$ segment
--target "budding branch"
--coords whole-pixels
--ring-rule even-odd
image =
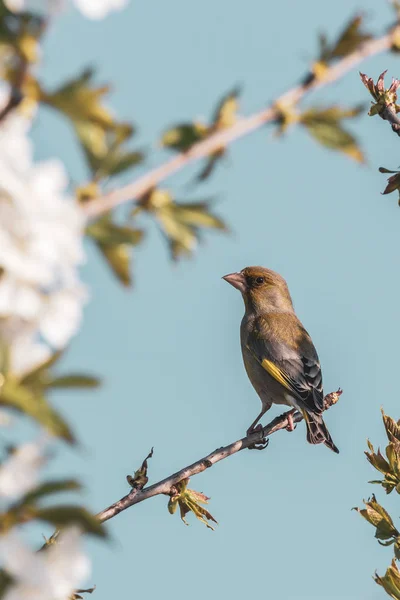
[[[307,94],[338,80],[360,63],[367,58],[389,50],[396,36],[400,36],[400,25],[396,24],[382,37],[366,41],[360,44],[357,49],[337,61],[326,69],[323,75],[318,77],[312,71],[304,77],[300,84],[290,89],[267,107],[259,112],[247,117],[240,118],[230,127],[209,136],[204,140],[194,144],[188,151],[179,154],[130,183],[109,193],[92,200],[84,205],[82,209],[88,218],[96,217],[116,207],[125,202],[139,199],[162,181],[176,173],[189,164],[208,156],[222,147],[226,146],[258,129],[265,124],[277,121],[280,116],[280,107],[295,105]]]
[[[104,510],[100,512],[97,516],[100,521],[104,522],[114,517],[126,509],[147,499],[161,494],[170,495],[173,487],[184,479],[189,478],[211,467],[218,462],[225,459],[242,450],[257,447],[258,444],[268,441],[269,436],[278,431],[286,428],[289,424],[288,417],[288,412],[274,419],[262,429],[226,446],[217,449],[201,459],[158,482],[142,489],[136,487],[128,494]],[[328,409],[338,401],[342,392],[340,389],[329,394],[324,399],[324,410]],[[293,415],[293,422],[298,423],[303,420],[303,416],[297,411]]]

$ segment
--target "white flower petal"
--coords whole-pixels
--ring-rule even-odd
[[[15,500],[22,496],[36,486],[38,482],[39,472],[44,462],[44,458],[42,454],[43,443],[26,443],[15,450],[0,467],[0,497],[10,500]]]
[[[56,543],[44,552],[38,553],[27,548],[16,534],[12,532],[0,538],[0,558],[6,571],[15,578],[15,582],[4,597],[8,600],[68,600],[72,593],[84,583],[91,571],[91,562],[81,547],[81,532],[75,527],[70,527],[62,532],[58,538]]]
[[[101,19],[105,17],[110,12],[115,10],[119,10],[123,9],[127,5],[129,0],[75,0],[75,3],[82,13],[87,17],[93,19]]]

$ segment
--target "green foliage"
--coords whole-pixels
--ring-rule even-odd
[[[43,19],[28,12],[24,12],[19,14],[15,14],[8,10],[3,3],[0,3],[0,54],[2,55],[3,69],[5,64],[12,69],[14,64],[15,58],[20,58],[29,63],[33,63],[37,61],[39,50],[39,42],[44,30],[45,23]],[[4,77],[4,72],[0,74]]]
[[[184,255],[190,255],[195,249],[200,238],[200,230],[206,228],[227,231],[224,222],[210,211],[211,200],[199,201],[190,203],[175,201],[171,193],[166,190],[154,189],[144,196],[132,213],[136,216],[143,211],[154,215],[168,243],[172,258],[176,260]]]
[[[81,74],[64,84],[53,93],[41,89],[41,101],[63,113],[72,123],[85,154],[92,175],[97,179],[115,175],[141,163],[144,156],[142,152],[127,150],[125,146],[126,141],[134,135],[134,127],[130,123],[116,121],[110,110],[102,104],[103,97],[109,90],[109,86],[98,86],[93,85],[94,70],[88,67]]]
[[[172,128],[164,132],[161,139],[161,146],[180,152],[186,152],[196,143],[205,138],[208,134],[208,127],[201,123],[195,122],[191,123],[183,123]]]
[[[386,510],[381,506],[373,495],[368,501],[364,501],[366,507],[362,509],[356,509],[369,523],[375,527],[375,536],[380,544],[384,546],[393,546],[395,558],[383,577],[375,574],[375,581],[385,589],[389,596],[400,600],[400,574],[395,560],[400,560],[400,532],[395,526],[392,518]],[[376,470],[384,475],[383,479],[371,481],[370,483],[381,485],[388,495],[394,490],[400,495],[400,421],[396,421],[382,411],[382,417],[388,443],[385,449],[386,459],[378,449],[376,453],[373,446],[368,440],[369,451],[365,452],[367,459]]]
[[[375,527],[375,536],[380,544],[387,546],[394,545],[395,558],[400,559],[400,533],[396,528],[389,514],[376,500],[374,494],[371,499],[363,502],[365,503],[365,509],[356,509],[369,523]]]
[[[400,84],[400,81],[396,79],[393,80],[389,88],[385,90],[384,82],[384,78],[387,71],[383,71],[379,76],[376,85],[373,80],[373,79],[362,73],[360,73],[360,77],[363,83],[368,90],[375,101],[371,103],[371,107],[368,114],[371,116],[378,115],[383,115],[385,110],[390,109],[396,113],[400,111],[400,106],[396,104],[397,98],[397,90]]]
[[[55,353],[51,358],[24,375],[20,378],[9,371],[9,361],[7,348],[3,346],[0,359],[0,375],[2,383],[0,390],[0,405],[19,412],[31,418],[44,427],[52,434],[71,443],[75,441],[73,433],[66,421],[50,404],[45,394],[52,388],[96,388],[100,383],[98,379],[90,375],[74,373],[63,375],[55,375],[51,369],[61,357],[61,353]]]
[[[180,515],[183,522],[188,525],[185,517],[189,512],[193,512],[196,517],[210,529],[214,530],[214,527],[208,522],[211,521],[218,524],[214,517],[201,505],[208,504],[209,498],[203,494],[187,488],[190,479],[188,478],[182,480],[173,487],[168,505],[168,509],[171,514],[175,513],[178,505],[180,509]]]
[[[353,118],[359,115],[362,111],[363,107],[359,106],[349,109],[338,106],[332,106],[327,108],[311,108],[302,113],[300,117],[300,123],[304,125],[309,133],[321,144],[331,149],[336,150],[345,154],[358,162],[364,162],[364,156],[354,136],[345,129],[342,123],[343,120]]]
[[[35,520],[43,521],[59,528],[74,524],[79,526],[82,531],[98,536],[105,537],[105,532],[99,520],[83,507],[74,505],[41,506],[41,502],[48,499],[51,495],[71,491],[77,491],[81,489],[80,483],[73,479],[67,479],[63,480],[51,480],[43,483],[27,493],[21,498],[13,504],[4,512],[0,514],[0,534],[4,534],[13,527]],[[57,532],[48,540],[46,540],[46,546],[56,542],[58,534]]]
[[[134,489],[142,489],[148,482],[147,472],[148,468],[148,461],[153,455],[153,447],[150,452],[146,457],[142,463],[141,467],[137,470],[135,472],[133,476],[127,475],[126,479],[130,486]]]
[[[40,508],[34,511],[33,512],[33,518],[46,522],[58,528],[65,527],[69,525],[77,525],[85,532],[96,536],[105,537],[106,533],[101,523],[97,518],[84,508],[80,506],[66,505],[57,505],[59,506]]]
[[[177,124],[170,129],[164,132],[161,139],[161,145],[177,152],[187,152],[197,143],[205,139],[212,134],[216,132],[233,126],[237,119],[238,101],[240,89],[236,87],[228,93],[219,101],[211,119],[211,123],[207,125],[198,122]],[[222,144],[218,149],[211,153],[197,177],[197,181],[203,181],[209,177],[220,160],[226,154],[226,147]]]
[[[397,566],[395,559],[393,559],[391,564],[382,578],[376,574],[374,578],[377,583],[382,586],[387,593],[390,597],[396,600],[400,600],[400,572]]]
[[[141,242],[144,234],[143,230],[134,228],[128,225],[119,225],[114,222],[110,213],[107,213],[88,226],[86,232],[95,242],[97,247],[105,259],[114,274],[121,283],[126,286],[130,286],[132,282],[131,275],[131,270],[132,248]]]
[[[386,460],[378,449],[376,453],[373,446],[368,440],[369,452],[365,452],[367,458],[374,468],[384,475],[383,480],[375,480],[369,483],[380,484],[389,495],[394,489],[400,494],[400,429],[399,422],[394,421],[391,417],[387,416],[382,410],[382,416],[389,443],[386,447]]]
[[[366,41],[372,39],[372,35],[363,30],[363,17],[360,15],[356,15],[348,22],[339,36],[334,42],[329,43],[326,34],[322,33],[319,37],[319,55],[317,60],[313,67],[314,75],[318,78],[323,79],[329,64],[338,59],[346,56],[355,50]]]
[[[0,406],[8,407],[30,417],[36,421],[52,434],[63,439],[68,442],[73,443],[75,440],[73,433],[69,426],[62,416],[50,405],[45,396],[32,390],[28,386],[24,385],[15,378],[9,375],[3,385],[0,394]]]

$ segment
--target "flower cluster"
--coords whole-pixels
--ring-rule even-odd
[[[3,600],[68,600],[76,589],[83,584],[90,574],[91,566],[88,558],[81,547],[81,531],[75,526],[69,526],[57,538],[57,542],[49,547],[43,552],[38,552],[29,548],[18,533],[13,529],[0,536],[0,565],[12,579],[12,583],[6,590]],[[42,441],[24,444],[16,449],[0,467],[0,503],[18,500],[37,486],[41,467],[45,461]]]
[[[93,19],[101,19],[107,16],[107,14],[113,11],[122,9],[127,5],[129,0],[74,0],[74,3],[84,16]],[[19,12],[25,10],[32,11],[49,12],[53,13],[58,11],[64,6],[64,0],[5,0],[5,3],[9,10],[15,12]]]
[[[19,374],[46,360],[54,350],[64,347],[79,327],[83,303],[86,297],[85,289],[80,282],[77,269],[84,259],[82,241],[84,222],[80,209],[73,198],[65,194],[67,179],[62,163],[54,160],[37,164],[32,161],[32,147],[27,135],[30,124],[29,120],[12,112],[0,125],[0,339],[11,349],[11,368]],[[7,92],[3,88],[0,100],[0,106],[7,101]]]

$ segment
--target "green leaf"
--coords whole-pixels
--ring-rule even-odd
[[[223,230],[227,229],[223,221],[210,211],[210,201],[206,201],[190,203],[184,202],[175,202],[170,193],[166,190],[154,189],[144,197],[136,210],[144,210],[153,214],[159,222],[160,227],[168,242],[171,253],[173,259],[177,259],[184,255],[188,255],[192,254],[197,246],[200,236],[200,229],[206,228]]]
[[[168,504],[168,509],[171,514],[175,514],[178,504],[180,509],[180,515],[183,522],[187,525],[188,524],[185,518],[189,512],[193,512],[197,519],[206,525],[210,529],[214,530],[209,521],[211,521],[217,524],[217,522],[213,516],[201,505],[208,504],[209,498],[203,494],[187,488],[190,479],[188,478],[182,480],[175,485]]]
[[[105,245],[115,245],[124,244],[137,245],[143,240],[143,232],[144,231],[127,226],[118,225],[111,221],[111,214],[107,214],[88,226],[86,230],[86,233],[95,240]]]
[[[6,406],[18,411],[32,418],[47,429],[50,433],[67,441],[73,443],[75,440],[71,430],[65,421],[47,402],[44,396],[34,394],[28,387],[9,377],[6,380],[0,394],[0,405]]]
[[[239,104],[238,100],[241,90],[240,86],[237,86],[223,96],[219,102],[212,118],[213,129],[223,129],[231,127],[237,121],[237,113]]]
[[[384,425],[387,436],[389,441],[395,450],[399,452],[400,436],[400,426],[399,422],[396,422],[393,418],[388,415],[386,415],[382,408],[381,412]]]
[[[57,493],[69,491],[76,491],[81,489],[81,485],[75,479],[67,479],[63,480],[54,480],[48,481],[38,486],[25,495],[22,499],[18,501],[18,506],[25,506],[36,503],[39,500],[50,495]]]
[[[177,125],[164,132],[161,139],[161,146],[169,148],[181,152],[186,152],[196,143],[205,138],[208,132],[208,128],[200,123],[195,122],[191,123],[185,123]]]
[[[389,514],[376,500],[374,494],[368,502],[364,501],[366,508],[364,509],[356,509],[366,520],[376,528],[375,537],[379,540],[388,540],[392,538],[397,539],[400,534],[395,527],[393,522]]]
[[[109,90],[109,86],[94,86],[93,81],[94,71],[90,67],[75,78],[67,82],[53,93],[42,90],[42,101],[61,112],[71,120],[86,157],[92,173],[98,178],[115,175],[142,162],[144,153],[124,149],[124,143],[134,134],[134,129],[131,124],[124,122],[117,122],[111,112],[102,103],[103,97]]]
[[[375,580],[378,585],[382,586],[388,595],[392,598],[396,600],[400,600],[400,573],[397,566],[396,562],[393,558],[391,565],[387,570],[384,576],[382,577],[375,573]]]
[[[74,524],[79,526],[84,531],[91,534],[103,537],[105,537],[106,533],[100,521],[83,507],[68,505],[55,506],[57,507],[42,508],[35,511],[35,517],[52,525],[59,528]]]
[[[131,262],[131,258],[130,254],[131,250],[130,246],[126,244],[112,245],[108,245],[97,243],[97,246],[114,274],[123,285],[129,287],[132,282],[130,270]]]
[[[372,35],[362,30],[363,18],[361,15],[355,15],[346,26],[338,38],[331,52],[331,58],[338,58],[346,56],[358,48],[363,43],[373,38]]]
[[[364,162],[364,157],[353,135],[348,132],[338,123],[327,121],[316,121],[309,120],[304,123],[309,133],[320,143],[328,148],[342,152],[360,163]]]
[[[56,364],[63,354],[64,350],[62,350],[54,353],[46,360],[42,363],[24,375],[20,383],[28,387],[38,382],[47,381],[48,373],[49,369]]]
[[[101,382],[99,378],[92,376],[81,374],[75,373],[77,374],[68,374],[63,376],[55,377],[54,379],[50,380],[46,387],[50,388],[96,388],[100,386]]]
[[[127,480],[129,484],[133,489],[137,489],[141,490],[148,482],[147,472],[148,468],[148,461],[153,455],[153,447],[150,452],[146,457],[142,463],[141,467],[135,471],[134,476],[127,475]]]
[[[225,154],[225,149],[220,149],[212,154],[205,162],[205,164],[196,177],[196,181],[204,181],[209,178],[214,171],[217,165],[224,156]]]

